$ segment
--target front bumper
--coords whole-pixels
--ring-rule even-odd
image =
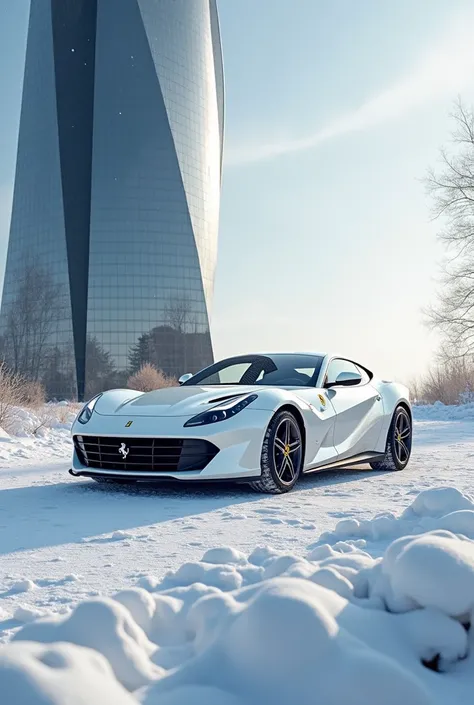
[[[97,436],[115,438],[126,444],[134,438],[174,438],[207,440],[217,447],[219,451],[202,470],[189,470],[170,472],[161,470],[157,472],[147,469],[142,470],[137,466],[132,470],[110,467],[106,469],[84,466],[75,449],[70,474],[76,477],[88,477],[116,479],[125,479],[133,481],[152,482],[167,480],[195,481],[234,480],[251,481],[260,477],[261,471],[260,464],[263,439],[271,416],[270,411],[246,409],[231,419],[206,426],[185,428],[186,417],[137,417],[129,419],[122,417],[108,417],[94,414],[87,425],[76,423],[72,430],[72,436]],[[128,428],[124,425],[130,421],[134,422]]]
[[[150,472],[144,473],[122,473],[109,470],[105,471],[99,470],[86,469],[78,471],[72,468],[68,471],[71,476],[78,478],[80,477],[96,479],[103,479],[136,482],[140,482],[148,484],[157,484],[174,482],[213,483],[247,483],[259,480],[261,476],[260,471],[253,476],[243,476],[233,477],[227,474],[223,476],[210,478],[208,477],[197,476],[189,477],[189,473],[174,476],[173,474],[165,473],[154,473]]]

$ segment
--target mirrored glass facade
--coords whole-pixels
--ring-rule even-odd
[[[199,370],[213,361],[209,322],[216,260],[223,142],[224,100],[222,57],[216,4],[213,0],[32,0],[12,219],[0,323],[0,353],[10,367],[33,379],[42,380],[50,397],[89,397],[105,388],[124,386],[129,375],[148,362],[174,376]]]

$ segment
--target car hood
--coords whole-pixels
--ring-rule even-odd
[[[219,403],[249,394],[256,390],[261,392],[261,387],[233,385],[227,386],[221,385],[217,387],[185,386],[167,388],[145,393],[140,393],[129,390],[119,390],[106,393],[98,400],[94,411],[100,415],[111,415],[137,417],[135,416],[191,416],[204,411]]]

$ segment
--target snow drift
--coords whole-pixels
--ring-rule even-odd
[[[413,411],[414,419],[417,421],[462,421],[466,420],[470,421],[474,420],[474,403],[470,402],[456,405],[446,405],[439,401],[433,404],[419,405],[413,405]]]
[[[101,705],[107,701],[120,704],[179,705],[204,702],[208,705],[316,705],[360,704],[461,705],[471,701],[474,688],[473,632],[471,628],[474,605],[474,502],[452,487],[422,492],[401,516],[384,515],[367,522],[344,520],[312,546],[307,556],[284,554],[263,546],[247,555],[229,546],[207,551],[200,562],[185,564],[160,580],[150,575],[136,587],[118,592],[112,597],[86,600],[66,614],[45,616],[24,625],[14,636],[12,642],[0,646],[0,691],[7,702],[29,705],[58,705],[62,703]],[[380,557],[371,556],[369,544],[376,539],[386,545]]]
[[[11,408],[8,430],[0,428],[0,462],[8,461],[9,463],[40,458],[46,455],[50,457],[63,458],[70,455],[72,446],[70,435],[70,429],[81,405],[65,402],[45,404],[36,410],[20,407]]]

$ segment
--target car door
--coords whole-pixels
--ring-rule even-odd
[[[305,417],[306,431],[306,445],[305,463],[307,468],[313,468],[319,465],[325,465],[337,459],[338,455],[334,442],[335,410],[328,398],[328,390],[323,388],[307,387],[301,387],[295,393],[309,405],[310,411]]]
[[[329,363],[324,382],[325,392],[335,411],[334,443],[340,459],[374,451],[379,438],[383,421],[383,402],[377,390],[370,383],[370,377],[364,370],[351,361],[340,358],[334,358]],[[361,378],[359,383],[351,386],[337,385],[336,380],[342,372],[359,374]]]

